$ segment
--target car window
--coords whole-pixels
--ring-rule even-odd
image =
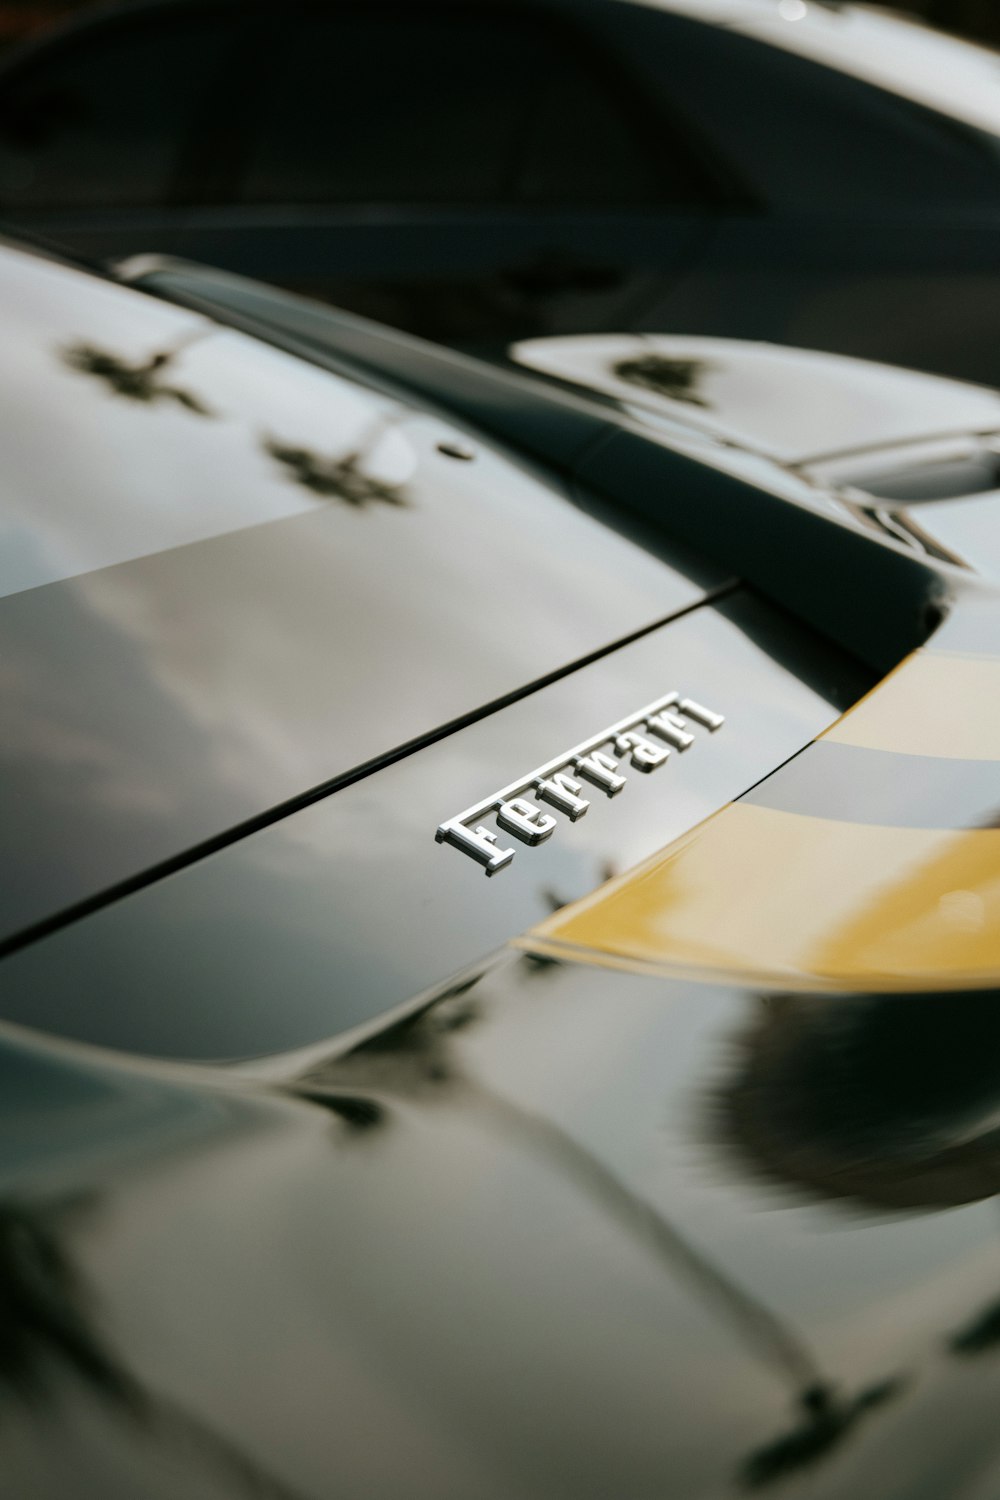
[[[597,82],[577,58],[563,54],[547,58],[536,75],[529,135],[519,177],[519,196],[534,203],[605,203],[654,201],[665,197],[684,200],[699,196],[694,172],[688,172],[686,157],[679,152],[663,153],[642,117],[625,112],[617,95]]]
[[[453,9],[376,7],[307,16],[287,45],[257,114],[257,133],[244,174],[244,201],[447,203],[471,204],[523,200],[558,203],[645,202],[692,191],[683,172],[672,178],[657,163],[653,145],[635,128],[627,103],[571,39],[565,46],[546,20],[513,10],[473,12]]]
[[[197,113],[222,61],[227,29],[220,16],[194,13],[153,24],[103,26],[55,47],[0,83],[0,204],[5,210],[160,204],[171,194],[179,158]]]

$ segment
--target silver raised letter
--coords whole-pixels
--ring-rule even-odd
[[[537,783],[536,793],[540,800],[544,800],[568,816],[574,822],[584,815],[590,806],[590,802],[578,794],[582,791],[581,783],[573,778],[567,771],[557,771],[547,778]]]
[[[524,797],[515,797],[501,804],[497,813],[497,821],[502,828],[529,845],[537,845],[549,837],[556,827],[556,818],[544,813],[535,803]]]
[[[725,717],[710,710],[693,700],[686,698],[681,700],[679,707],[682,712],[714,733],[725,721]]]
[[[666,709],[646,720],[647,727],[659,737],[678,750],[685,751],[694,743],[694,736],[687,732],[684,720]]]
[[[647,774],[664,763],[672,751],[656,745],[644,735],[635,731],[629,731],[617,736],[615,743],[616,750],[622,755],[631,750],[631,766]]]
[[[618,774],[618,763],[606,752],[598,750],[578,759],[575,764],[578,772],[603,790],[609,798],[619,793],[626,784],[626,778]]]
[[[481,825],[471,830],[459,821],[451,821],[438,827],[435,837],[437,842],[447,842],[460,849],[485,867],[486,876],[491,876],[509,864],[514,859],[515,849],[499,849],[496,834]]]

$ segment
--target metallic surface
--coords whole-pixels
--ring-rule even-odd
[[[372,1500],[603,1500],[725,1500],[771,1492],[795,1500],[990,1500],[1000,1479],[997,1345],[997,1026],[995,997],[797,999],[530,962],[523,956],[477,974],[357,1045],[322,1051],[269,1087],[210,1074],[155,1071],[5,1034],[0,1059],[0,1121],[7,1146],[0,1175],[0,1239],[7,1323],[0,1363],[0,1460],[11,1494],[75,1500],[250,1500],[363,1495]]]
[[[599,335],[528,341],[511,347],[510,358],[519,365],[615,400],[635,421],[663,425],[676,436],[685,429],[709,442],[730,444],[772,459],[863,520],[877,532],[894,537],[916,551],[996,580],[1000,577],[1000,464],[997,431],[1000,403],[994,391],[875,363],[775,345],[699,337]]]
[[[509,865],[515,850],[495,851],[495,836],[478,826],[471,835],[467,825],[496,810],[499,827],[534,846],[553,833],[557,820],[544,815],[523,793],[533,791],[557,806],[570,792],[570,804],[561,808],[574,821],[585,813],[590,803],[578,796],[580,788],[571,775],[578,772],[610,797],[621,791],[627,780],[609,754],[596,758],[589,753],[612,743],[617,754],[628,757],[631,766],[647,774],[665,763],[671,749],[659,747],[642,735],[630,732],[643,725],[677,749],[687,749],[695,738],[687,732],[685,720],[664,710],[675,708],[714,732],[725,719],[674,691],[636,712],[441,824],[436,833],[437,842],[449,842],[485,865],[487,876]]]
[[[746,790],[827,727],[867,684],[854,665],[753,598],[739,594],[710,608],[706,606],[265,828],[16,952],[0,962],[0,1016],[106,1045],[171,1056],[236,1057],[301,1047],[373,1019],[498,947],[562,904],[590,892],[611,874],[634,866]],[[593,797],[586,815],[514,861],[501,877],[487,882],[457,852],[435,842],[434,829],[458,806],[474,804],[485,786],[506,784],[519,767],[542,762],[556,744],[584,740],[603,719],[626,718],[673,682],[697,684],[698,696],[727,717],[727,724],[622,795]]]
[[[673,972],[727,973],[753,984],[910,991],[1000,984],[1000,696],[996,690],[1000,657],[957,653],[932,646],[910,658],[815,743],[740,799],[643,867],[546,920],[528,941],[540,951]]]
[[[829,731],[828,738],[839,744],[948,759],[1000,762],[1000,654],[987,650],[980,651],[948,649],[943,640],[909,658]]]
[[[612,401],[598,390],[577,390],[516,368],[488,363],[236,276],[146,255],[126,266],[123,273],[151,291],[339,372],[348,358],[380,380],[409,391],[576,478],[579,504],[592,508],[597,496],[650,547],[687,546],[690,557],[710,557],[720,571],[742,578],[883,675],[922,642],[953,598],[977,593],[970,572],[888,533],[831,490],[772,458],[646,406]],[[868,432],[866,412],[848,402],[837,425],[841,445]],[[975,409],[962,396],[962,421],[971,422]],[[844,609],[844,578],[852,580],[850,609]],[[946,385],[941,397],[946,406],[956,388]],[[996,398],[986,396],[992,421]],[[920,387],[930,401],[935,391]]]
[[[772,1490],[791,1500],[995,1500],[1000,1484],[996,1194],[1000,1191],[1000,845],[990,777],[999,760],[1000,613],[989,581],[929,561],[838,516],[836,500],[759,456],[703,444],[703,459],[626,417],[611,435],[580,401],[552,439],[622,512],[611,526],[585,488],[572,499],[477,435],[473,461],[447,459],[452,424],[347,379],[156,307],[190,345],[60,343],[59,378],[118,411],[189,427],[250,456],[198,534],[163,544],[139,465],[120,477],[137,488],[78,525],[108,455],[96,444],[46,508],[36,494],[39,575],[0,601],[0,672],[29,810],[63,839],[6,869],[14,901],[38,899],[82,848],[92,877],[132,849],[182,848],[184,864],[155,867],[0,961],[0,1475],[16,1500],[713,1500]],[[490,883],[434,840],[435,825],[502,785],[501,817],[536,848]],[[215,820],[330,766],[354,768],[219,846],[188,846],[191,787]],[[302,514],[241,518],[249,478],[305,492]],[[379,464],[329,434],[348,410],[379,413]],[[515,378],[503,420],[538,437],[553,411]],[[922,641],[947,612],[938,633],[859,703],[896,643]],[[718,587],[727,555],[772,598],[802,600],[797,617],[745,585]],[[198,526],[197,464],[170,525]],[[661,561],[704,535],[714,567]],[[42,423],[31,464],[70,462]],[[669,683],[698,692],[683,721],[661,702]],[[539,806],[510,777],[539,765]],[[25,340],[25,390],[47,365]],[[34,621],[31,651],[18,655],[14,620]],[[275,405],[310,431],[264,426]],[[611,800],[632,765],[658,770]],[[106,310],[153,304],[102,289]],[[433,730],[364,759],[415,723]],[[128,738],[157,702],[147,741]]]
[[[472,463],[456,464],[438,451],[455,427],[405,402],[92,276],[9,250],[0,309],[10,331],[0,356],[10,394],[0,425],[5,455],[0,612],[3,712],[0,722],[0,938],[8,938],[54,914],[503,700],[696,604],[723,576],[708,564],[670,563],[629,539],[627,521],[585,513],[555,479],[482,442]],[[498,631],[493,612],[513,585],[519,602]]]
[[[1000,431],[1000,395],[993,391],[872,362],[774,344],[687,335],[603,335],[530,340],[511,346],[509,357],[518,364],[609,395],[638,413],[659,413],[696,430],[791,465],[816,462],[821,455],[886,447],[939,434]]]
[[[724,975],[755,986],[910,992],[1000,984],[1000,829],[951,830],[898,827],[784,812],[753,801],[736,803],[622,882],[545,921],[525,942],[530,951],[666,973]]]

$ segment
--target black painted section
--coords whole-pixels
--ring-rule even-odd
[[[999,826],[1000,820],[1000,776],[995,762],[903,754],[824,741],[812,745],[745,796],[744,801],[782,811],[841,821],[899,827],[953,830]]]
[[[744,418],[740,432],[701,421],[697,405],[681,419],[643,411],[642,402],[621,404],[629,385],[596,380],[588,390],[486,363],[345,313],[325,309],[243,278],[154,258],[140,258],[126,270],[150,290],[250,331],[330,368],[339,368],[346,358],[392,389],[409,390],[537,458],[571,470],[579,481],[579,504],[618,516],[620,525],[637,529],[647,545],[664,544],[682,558],[686,551],[709,559],[723,573],[739,576],[882,674],[925,640],[944,609],[975,593],[975,585],[958,567],[948,566],[881,534],[857,518],[833,495],[754,450],[770,447]],[[987,395],[944,384],[949,422],[996,423],[995,404]],[[828,440],[841,448],[850,447],[852,429],[871,441],[870,422],[831,421]],[[887,377],[886,437],[899,430],[899,375]],[[909,376],[917,395],[926,422],[932,422],[935,382]],[[842,368],[820,369],[821,381],[844,384]],[[794,359],[785,377],[792,388],[799,383]],[[866,378],[878,384],[879,371],[868,368]],[[771,401],[777,404],[779,379],[771,387]]]
[[[231,1075],[129,1066],[7,1035],[0,1050],[0,1257],[5,1295],[0,1453],[10,1493],[57,1500],[72,1496],[205,1497],[363,1495],[375,1500],[528,1500],[781,1495],[793,1500],[854,1500],[859,1494],[946,1500],[989,1489],[999,1461],[995,1194],[1000,1186],[994,1127],[1000,1084],[996,996],[776,998],[511,957],[352,1048],[322,1049],[273,1076],[290,1096]]]
[[[956,569],[945,568],[899,544],[879,541],[862,525],[834,515],[825,496],[763,472],[757,459],[737,453],[692,456],[650,432],[620,431],[599,444],[577,469],[581,483],[600,497],[660,525],[668,535],[690,546],[699,537],[719,567],[738,565],[742,578],[855,654],[873,670],[885,672],[926,639],[938,614],[960,595],[972,595],[973,588]]]
[[[696,604],[723,579],[713,565],[658,556],[629,538],[627,524],[582,512],[554,478],[478,439],[472,461],[456,462],[440,445],[468,436],[423,409],[134,292],[23,254],[7,251],[1,312],[10,320],[9,392],[0,426],[5,459],[0,611],[3,711],[0,717],[0,938],[7,938],[297,799],[302,799],[531,687]]]
[[[561,904],[587,894],[610,875],[630,868],[745,791],[829,725],[869,685],[852,664],[750,597],[740,596],[696,611],[276,823],[10,955],[0,965],[0,1016],[93,1042],[175,1057],[237,1057],[305,1046],[373,1019],[521,933]],[[674,689],[727,716],[717,733],[696,730],[696,743],[647,776],[623,766],[628,785],[610,801],[595,790],[588,813],[575,824],[561,816],[553,836],[537,848],[519,847],[512,864],[491,879],[460,850],[434,842],[437,825]]]

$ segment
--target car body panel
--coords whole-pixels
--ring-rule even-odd
[[[41,1081],[34,1044],[8,1038],[3,1055],[5,1137],[29,1136],[45,1101],[46,1161],[5,1168],[6,1204],[2,1237],[12,1336],[5,1344],[3,1463],[18,1493],[224,1497],[337,1493],[395,1497],[678,1495],[702,1500],[760,1490],[827,1499],[877,1490],[899,1500],[931,1482],[938,1496],[989,1495],[997,1471],[996,1372],[988,1321],[996,1302],[995,1147],[989,1127],[996,1020],[970,997],[909,1002],[774,1000],[739,990],[528,962],[523,956],[468,979],[465,988],[288,1078],[292,1098],[229,1078],[164,1075],[68,1049],[43,1058],[45,1088],[12,1090],[7,1079]],[[938,1050],[959,1035],[966,1064],[952,1088]],[[794,1121],[798,1150],[781,1134]]]
[[[186,288],[115,292],[143,324],[197,330],[183,357],[233,372],[227,394],[165,374],[213,417],[168,394],[144,401],[104,387],[163,384],[154,343],[58,376],[124,414],[230,434],[276,484],[260,436],[310,388],[397,409],[406,442],[454,443],[451,498],[416,472],[411,508],[357,487],[358,466],[308,465],[332,495],[283,480],[306,512],[240,526],[238,504],[220,534],[8,594],[0,616],[126,579],[136,619],[153,599],[201,597],[185,655],[161,671],[171,613],[141,636],[143,676],[174,694],[144,782],[128,783],[104,761],[109,794],[143,805],[162,783],[192,680],[215,685],[216,722],[281,750],[247,798],[260,816],[49,919],[0,958],[0,1466],[10,1493],[48,1500],[305,1500],[480,1500],[716,1500],[777,1487],[791,1500],[992,1500],[1000,1470],[996,1423],[998,1015],[994,970],[967,960],[994,941],[996,830],[986,826],[998,739],[1000,610],[990,569],[939,557],[873,525],[820,475],[650,407],[459,355],[328,312],[305,339],[303,303],[233,308],[222,296],[208,336],[212,281],[193,270]],[[348,683],[349,667],[370,690],[391,650],[436,708],[434,729],[280,806],[262,801],[275,765],[357,749],[397,720],[377,693],[348,698],[340,740],[244,699],[245,726],[222,689],[241,663],[270,706]],[[533,845],[539,822],[527,806],[528,839],[493,880],[445,836],[456,821],[499,823],[500,801],[606,744],[628,784]],[[642,921],[662,946],[692,897],[717,951],[811,941],[825,920],[854,964],[732,963],[724,976],[697,953],[696,973],[620,950],[635,935],[617,901],[686,862],[715,829],[724,833],[688,890],[666,878]],[[98,685],[115,659],[51,613],[42,668],[8,675],[6,698],[53,680],[54,710],[92,690],[98,744],[122,744],[132,719],[105,715]],[[294,646],[264,649],[314,576],[342,578],[368,606],[331,639],[337,601],[314,605]],[[439,508],[446,524],[406,552],[426,573],[403,598],[387,598],[389,536]],[[539,678],[540,651],[575,614],[602,625],[603,644]],[[55,713],[28,763],[44,803],[51,759],[93,765]],[[929,992],[899,963],[890,995],[871,947],[903,938],[921,955]],[[490,702],[485,681],[449,671],[505,648],[516,687]],[[603,628],[681,585],[692,597],[624,637]],[[238,650],[212,664],[221,607],[244,589]],[[443,666],[407,618],[462,622]],[[606,949],[551,942],[588,914],[606,922]],[[656,703],[686,719],[660,725],[671,758],[649,761]],[[464,717],[443,721],[440,683],[463,688]],[[51,662],[76,650],[80,683],[52,679]],[[597,537],[587,573],[569,573],[586,537]],[[253,588],[233,571],[259,545]],[[893,868],[864,835],[907,854]],[[451,526],[470,545],[438,557]],[[149,464],[123,476],[147,495]],[[651,743],[618,740],[636,722]]]
[[[511,346],[510,357],[516,363],[590,389],[602,390],[621,402],[661,412],[723,440],[792,466],[817,463],[821,457],[930,439],[931,435],[987,433],[1000,429],[1000,395],[980,387],[926,377],[914,372],[812,351],[750,341],[671,335],[581,337],[530,341]]]
[[[671,423],[668,432],[686,426],[714,440],[770,458],[840,501],[869,524],[927,554],[995,580],[1000,574],[996,524],[1000,508],[1000,399],[990,390],[881,365],[767,344],[677,336],[599,336],[525,342],[510,349],[513,361],[584,389],[608,394],[641,421],[646,416]]]
[[[731,20],[741,31],[901,95],[927,107],[946,112],[970,126],[994,133],[1000,128],[1000,102],[996,86],[996,54],[991,48],[951,36],[947,37],[917,19],[874,6],[810,4],[804,13],[785,18],[777,5],[758,9],[745,8]]]
[[[574,476],[580,504],[602,503],[656,547],[668,533],[671,548],[684,547],[689,557],[709,557],[725,573],[741,577],[883,674],[920,643],[954,598],[976,593],[974,580],[945,549],[931,554],[908,532],[884,526],[864,499],[766,456],[767,437],[759,432],[752,446],[739,445],[697,418],[696,408],[622,402],[609,395],[601,376],[580,388],[526,376],[506,361],[488,362],[225,272],[151,255],[124,263],[118,273],[145,289],[337,371],[347,359],[384,381]],[[860,439],[871,435],[865,412],[845,390],[856,372],[834,360],[828,372],[803,355],[793,370],[809,369],[814,389],[839,395],[840,442],[850,447],[852,422]],[[945,408],[971,422],[993,422],[994,396],[946,384],[939,393]],[[868,388],[887,386],[878,399],[898,427],[897,371],[882,376],[863,367],[856,374]],[[937,381],[908,383],[933,405]],[[852,609],[844,609],[844,585],[852,581]],[[862,583],[876,573],[877,587]]]
[[[0,626],[6,674],[0,826],[5,865],[4,938],[297,797],[310,793],[695,605],[724,580],[710,565],[668,564],[574,504],[560,484],[427,414],[231,332],[212,333],[183,314],[69,269],[26,263],[14,253],[9,294],[27,322],[39,300],[50,313],[24,350],[25,369],[7,437],[7,596],[0,599]],[[483,608],[484,588],[500,601],[515,582],[520,602],[501,631]],[[140,313],[123,347],[112,324],[135,303]],[[74,414],[55,444],[51,435],[64,401]]]
[[[581,956],[670,972],[734,973],[756,986],[904,992],[995,987],[1000,981],[1000,843],[997,765],[1000,755],[1000,658],[992,651],[950,650],[947,626],[924,650],[914,654],[812,745],[651,862],[548,919],[539,930],[538,952]]]
[[[784,616],[738,594],[702,607],[462,728],[274,823],[22,948],[0,962],[0,1017],[108,1046],[164,1056],[231,1058],[297,1049],[374,1019],[507,941],[562,903],[591,891],[614,871],[629,868],[737,796],[826,728],[869,681],[852,660],[802,631],[786,648]],[[628,786],[611,800],[591,785],[587,815],[574,823],[561,817],[554,835],[534,849],[499,831],[501,845],[519,852],[493,880],[461,850],[435,841],[436,829],[471,804],[676,688],[727,717],[724,728],[646,775],[625,770]]]

